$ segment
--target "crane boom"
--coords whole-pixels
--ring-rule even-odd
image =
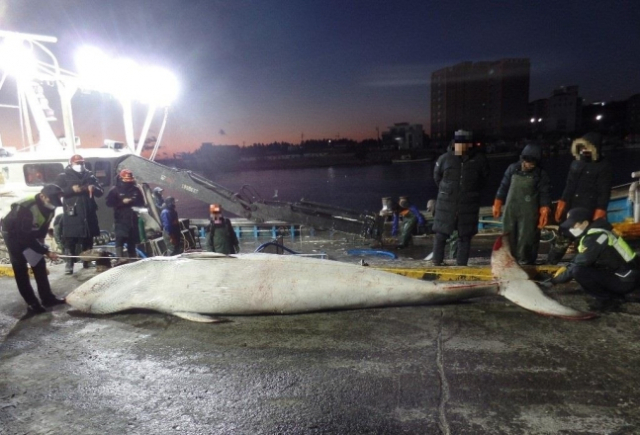
[[[240,192],[234,192],[192,171],[172,168],[136,155],[128,155],[119,160],[117,167],[118,171],[125,168],[133,171],[138,181],[162,186],[175,191],[180,191],[208,204],[218,203],[226,210],[236,215],[259,223],[271,220],[279,220],[320,229],[330,229],[372,238],[381,238],[384,221],[379,215],[367,212],[361,213],[351,210],[324,204],[306,201],[294,202],[294,203],[262,199],[256,191],[249,186],[243,186]]]

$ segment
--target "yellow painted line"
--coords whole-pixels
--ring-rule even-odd
[[[398,274],[416,279],[446,281],[488,281],[493,280],[493,276],[491,272],[490,266],[474,266],[428,267],[406,268],[386,267],[370,266],[376,269]],[[538,265],[536,266],[523,266],[523,268],[531,278],[542,273],[553,275],[561,266],[547,265]]]
[[[10,265],[4,264],[0,264],[0,277],[9,277],[13,278],[15,277],[12,266]],[[30,267],[28,270],[30,277],[33,277],[33,273]],[[50,273],[48,269],[47,270],[47,274],[49,274]]]

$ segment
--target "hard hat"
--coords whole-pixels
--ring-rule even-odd
[[[62,206],[61,196],[63,195],[63,191],[58,185],[54,184],[47,184],[41,189],[41,193],[48,197],[51,203],[56,207]]]
[[[70,157],[69,163],[70,165],[77,164],[84,164],[84,158],[80,155],[78,154],[76,154]]]
[[[129,183],[131,182],[135,182],[135,179],[131,170],[126,169],[122,169],[124,170],[121,170],[119,175],[122,181],[125,182]]]
[[[221,206],[218,204],[211,204],[209,208],[210,213],[213,214],[221,213]]]

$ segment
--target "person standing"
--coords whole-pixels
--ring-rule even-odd
[[[162,193],[164,189],[158,186],[158,187],[153,188],[152,195],[156,208],[161,209],[163,208],[164,204],[163,194]]]
[[[426,219],[420,212],[416,206],[411,203],[407,197],[400,197],[397,208],[394,212],[393,216],[392,231],[392,236],[396,236],[398,232],[400,217],[403,218],[401,234],[399,242],[398,249],[402,249],[407,247],[412,239],[412,235],[417,228],[425,228],[426,224]]]
[[[592,219],[606,218],[606,211],[611,194],[612,176],[612,168],[610,163],[602,154],[602,137],[599,133],[591,132],[573,141],[571,151],[575,159],[571,164],[568,172],[565,188],[560,199],[557,204],[554,217],[557,223],[561,223],[564,219],[566,210],[574,208],[585,208],[592,213]],[[556,264],[562,259],[572,240],[564,234],[560,233],[551,246],[547,259],[548,264]]]
[[[542,156],[540,146],[530,144],[525,146],[520,157],[520,161],[512,164],[507,168],[495,197],[492,213],[494,218],[498,219],[502,213],[502,205],[506,203],[503,221],[503,233],[509,234],[509,238],[512,254],[520,264],[535,264],[538,252],[540,236],[540,229],[547,225],[550,212],[551,201],[550,196],[551,183],[546,171],[539,166]]]
[[[566,220],[561,224],[562,228],[570,233],[577,241],[578,245],[577,254],[570,265],[549,281],[551,285],[562,283],[575,279],[586,292],[595,298],[594,302],[590,304],[590,309],[597,311],[605,311],[615,309],[623,299],[625,295],[640,288],[640,258],[629,246],[624,239],[613,233],[613,228],[604,217],[593,218],[593,211],[586,208],[573,208],[568,212]]]
[[[433,265],[443,265],[444,253],[447,238],[457,230],[458,234],[457,257],[457,265],[467,265],[470,252],[471,239],[478,232],[478,226],[480,202],[480,193],[486,182],[489,172],[489,164],[485,155],[480,151],[478,146],[474,146],[470,132],[460,130],[455,132],[455,138],[450,149],[438,158],[434,170],[434,179],[438,189],[433,229],[435,233],[433,253]]]
[[[169,195],[164,201],[164,206],[161,214],[161,218],[163,237],[167,250],[167,255],[172,256],[182,253],[183,249],[179,219],[175,203],[175,198]]]
[[[95,198],[102,197],[104,190],[92,172],[86,169],[84,158],[77,154],[70,158],[69,163],[64,172],[58,175],[54,183],[63,190],[62,239],[64,243],[65,256],[73,257],[78,254],[77,247],[81,245],[81,252],[93,248],[93,238],[99,235],[100,231],[97,213],[98,208]],[[72,274],[75,258],[66,258],[65,274]],[[88,268],[90,263],[84,260],[83,267]]]
[[[131,170],[123,169],[120,172],[115,186],[108,192],[106,200],[106,206],[114,208],[115,241],[116,255],[121,258],[124,257],[124,244],[127,244],[127,252],[129,258],[136,258],[136,246],[140,241],[140,237],[138,227],[138,216],[133,207],[141,207],[145,205],[144,195],[138,186]]]
[[[28,306],[28,314],[39,314],[45,312],[45,308],[64,303],[64,299],[57,298],[52,292],[47,274],[45,257],[54,260],[59,257],[40,241],[45,237],[55,213],[55,208],[62,206],[61,197],[63,193],[58,185],[48,184],[43,187],[39,194],[29,196],[11,205],[11,210],[2,220],[2,233],[10,259],[18,289]],[[36,297],[28,273],[28,265],[30,265],[34,275],[40,300]]]
[[[239,242],[229,219],[222,216],[222,207],[218,204],[210,204],[210,224],[207,229],[207,240],[206,247],[207,251],[220,253],[227,255],[239,253]]]

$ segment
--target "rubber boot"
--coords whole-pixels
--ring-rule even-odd
[[[75,258],[67,258],[66,260],[65,271],[65,275],[69,275],[73,274],[73,270]],[[72,254],[70,250],[69,249],[65,249],[64,253],[65,255],[70,257]]]

